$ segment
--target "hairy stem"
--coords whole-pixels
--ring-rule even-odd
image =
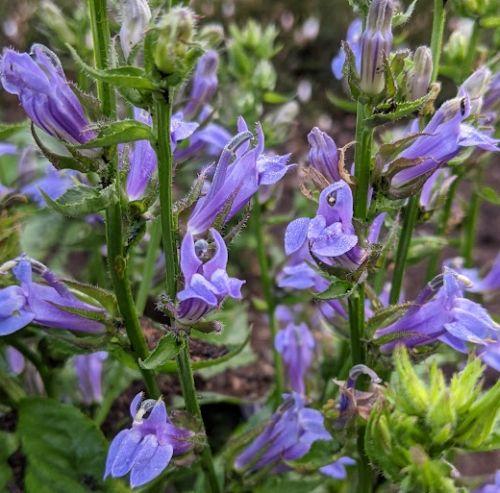
[[[118,305],[136,361],[146,358],[148,349],[139,321],[135,307],[130,284],[128,269],[128,259],[124,247],[124,240],[122,220],[122,193],[118,170],[118,163],[116,157],[110,158],[111,174],[115,179],[117,201],[106,209],[106,238],[109,269]],[[110,34],[107,13],[106,0],[88,0],[89,11],[93,40],[95,66],[100,69],[105,69],[108,64],[108,55]],[[116,104],[114,94],[109,84],[102,82],[97,83],[98,96],[101,102],[103,112],[106,117],[113,118],[116,113]],[[153,373],[148,370],[140,369],[149,394],[154,398],[159,397],[160,393]]]
[[[276,307],[272,286],[273,285],[270,273],[270,268],[267,255],[265,243],[264,230],[262,222],[261,205],[256,197],[254,200],[252,223],[255,236],[257,243],[257,253],[259,265],[261,285],[266,305],[272,341],[273,357],[275,372],[275,392],[276,402],[280,402],[284,387],[283,366],[281,356],[275,347],[274,343],[277,330],[277,324],[275,311]]]
[[[154,95],[154,102],[153,121],[156,138],[156,147],[160,196],[160,218],[166,269],[166,288],[168,297],[173,301],[177,293],[178,261],[176,222],[173,211],[173,159],[170,141],[170,129],[172,105],[171,97],[168,92]],[[189,352],[189,338],[182,332],[178,336],[179,351],[176,357],[177,366],[183,394],[187,411],[199,420],[200,425],[205,433],[203,420],[196,392]],[[215,471],[212,454],[207,440],[201,454],[201,462],[209,486],[212,493],[220,493],[221,489]]]
[[[440,60],[442,49],[443,36],[445,23],[445,13],[444,6],[445,2],[442,0],[434,0],[433,5],[433,19],[431,39],[431,49],[433,66],[431,82],[435,82],[438,79]]]

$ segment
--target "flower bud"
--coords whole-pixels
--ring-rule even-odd
[[[385,86],[384,67],[384,56],[388,56],[390,52],[392,44],[392,38],[391,23],[393,12],[393,6],[391,0],[373,0],[370,6],[367,19],[367,24],[361,38],[362,51],[361,62],[361,75],[360,86],[363,92],[370,95],[376,95],[382,92]]]
[[[257,87],[258,87],[262,90],[273,91],[276,85],[277,76],[275,70],[273,66],[269,61],[265,60],[260,60],[257,64],[254,72],[253,79]]]
[[[208,24],[204,26],[201,29],[199,33],[200,42],[202,42],[206,47],[210,48],[214,48],[221,44],[224,39],[224,29],[222,25],[213,23],[215,24]]]
[[[488,90],[490,85],[492,76],[491,72],[488,68],[483,66],[477,70],[463,82],[459,89],[459,95],[466,93],[470,100],[471,110],[471,114],[477,114],[481,112],[483,101],[483,97]]]
[[[196,32],[196,18],[194,13],[191,9],[183,7],[175,7],[162,17],[157,25],[158,37],[153,55],[156,66],[160,71],[166,74],[172,74],[184,68],[185,64],[189,61],[191,50],[191,45],[194,40],[194,36]]]
[[[432,75],[433,65],[431,50],[426,46],[419,46],[415,52],[413,58],[414,66],[410,73],[408,84],[408,94],[410,99],[413,100],[419,99],[427,94]]]
[[[147,0],[124,0],[122,3],[122,22],[120,32],[120,41],[123,52],[126,58],[129,56],[131,49],[141,41],[147,26],[151,18],[151,11],[149,6]]]

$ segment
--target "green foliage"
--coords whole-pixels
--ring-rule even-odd
[[[147,140],[154,141],[154,136],[151,130],[151,127],[136,120],[122,120],[104,124],[100,126],[98,136],[94,139],[84,144],[75,146],[80,149],[91,149],[99,147],[113,146],[122,143],[127,143],[142,140]]]
[[[421,368],[412,366],[407,351],[402,345],[395,350],[395,377],[392,385],[387,392],[387,401],[373,410],[368,422],[365,438],[366,449],[370,458],[382,471],[387,478],[402,485],[402,492],[453,492],[458,491],[451,477],[451,467],[447,460],[451,452],[457,449],[466,451],[488,449],[494,439],[494,427],[499,414],[498,403],[500,399],[500,382],[486,391],[481,390],[482,363],[477,359],[471,360],[462,371],[453,375],[451,382],[447,384],[443,373],[434,361],[428,370],[426,380],[419,375]]]

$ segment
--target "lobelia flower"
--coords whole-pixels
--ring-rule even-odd
[[[185,118],[190,119],[196,116],[215,94],[218,84],[217,72],[219,63],[219,58],[218,53],[214,50],[209,50],[199,59],[195,70],[192,82],[192,86],[189,99],[182,112]]]
[[[130,413],[133,419],[131,428],[123,430],[112,440],[108,451],[104,479],[109,476],[120,477],[127,475],[130,471],[130,484],[132,488],[141,486],[149,482],[161,474],[168,465],[172,457],[186,453],[192,446],[190,439],[194,433],[186,429],[175,426],[168,417],[165,403],[161,400],[146,399],[142,402],[143,394],[139,393],[134,398],[130,406]]]
[[[120,42],[125,58],[128,58],[133,47],[137,45],[142,39],[149,23],[151,19],[151,11],[149,6],[147,0],[122,0],[122,15],[120,33],[119,31]]]
[[[313,359],[315,344],[314,338],[308,326],[304,323],[297,324],[293,323],[288,323],[286,327],[277,332],[274,343],[276,350],[280,353],[287,370],[289,383],[292,390],[300,394],[305,394],[305,376],[311,365]]]
[[[343,456],[331,464],[321,467],[319,470],[321,473],[335,479],[340,479],[338,480],[346,479],[347,475],[346,466],[351,466],[356,464],[356,461],[350,457],[346,456]]]
[[[11,346],[7,346],[5,349],[5,358],[6,358],[10,373],[14,375],[19,375],[24,371],[25,365],[25,360],[23,355],[15,348]]]
[[[461,275],[465,276],[472,283],[466,287],[467,291],[474,293],[487,294],[500,289],[500,254],[498,254],[495,259],[488,273],[481,277],[479,270],[474,268],[467,268],[463,267],[463,259],[459,258],[445,262],[445,266],[452,268]]]
[[[256,471],[268,466],[272,472],[277,473],[285,472],[290,469],[285,462],[300,459],[309,451],[313,443],[318,440],[332,440],[331,434],[325,428],[323,415],[317,410],[306,407],[304,399],[300,394],[295,393],[283,395],[283,402],[272,416],[264,429],[242,453],[235,459],[235,469],[242,471]]]
[[[183,324],[191,324],[196,322],[210,311],[219,307],[227,296],[237,299],[241,299],[241,287],[246,282],[228,276],[226,269],[228,258],[227,248],[221,235],[214,229],[209,230],[215,244],[215,252],[211,258],[206,259],[209,248],[207,241],[202,239],[195,241],[193,235],[187,232],[182,242],[180,254],[180,265],[184,280],[184,289],[177,293],[178,305],[176,311],[176,319]]]
[[[321,292],[328,288],[329,284],[327,280],[320,275],[310,264],[308,261],[301,260],[302,256],[297,256],[299,260],[295,263],[292,256],[291,260],[286,264],[277,276],[277,285],[281,288],[298,290],[311,289],[315,292]],[[312,257],[309,262],[313,262]]]
[[[343,181],[339,181],[324,189],[320,194],[319,203],[316,215],[313,219],[305,218],[296,219],[289,224],[285,233],[285,254],[290,255],[299,251],[306,244],[311,253],[321,260],[328,263],[334,261],[338,265],[349,270],[355,270],[367,256],[367,252],[358,245],[358,239],[352,223],[353,213],[353,202],[352,193],[348,185]]]
[[[342,179],[340,175],[338,167],[339,159],[337,148],[334,140],[329,135],[322,131],[318,127],[314,127],[308,135],[307,137],[310,147],[308,158],[310,165],[313,167],[331,183],[339,181]]]
[[[214,171],[212,180],[205,195],[199,198],[187,224],[188,233],[200,234],[208,230],[220,214],[224,214],[223,221],[226,222],[239,213],[261,186],[272,185],[279,181],[293,165],[288,164],[291,155],[271,156],[264,153],[264,137],[261,126],[257,123],[256,134],[256,144],[253,148],[249,142],[252,136],[244,120],[240,117],[238,121],[238,134],[224,147]]]
[[[495,483],[492,483],[486,484],[479,488],[474,491],[474,493],[498,493],[500,490],[500,469],[495,473],[494,482]]]
[[[376,340],[381,340],[381,351],[386,352],[392,351],[397,344],[403,344],[410,347],[434,343],[440,341],[461,352],[467,352],[467,342],[480,346],[486,346],[498,341],[500,326],[493,321],[485,309],[479,304],[465,298],[464,290],[471,281],[445,266],[443,273],[428,283],[412,305],[400,319],[386,327],[377,330],[374,335]]]
[[[389,57],[392,45],[393,38],[391,28],[391,24],[393,12],[393,6],[391,0],[371,0],[366,22],[366,27],[361,36],[361,55],[360,86],[361,90],[367,94],[372,95],[376,95],[382,92],[385,86],[384,61],[384,57]]]
[[[9,286],[0,290],[0,335],[7,335],[17,331],[31,323],[47,327],[87,332],[101,332],[104,328],[103,324],[94,320],[85,318],[84,316],[66,311],[65,308],[93,312],[102,312],[101,309],[77,299],[62,282],[57,279],[52,272],[45,268],[41,275],[47,284],[32,282],[32,262],[24,257],[12,261],[15,265],[12,270],[20,285]]]
[[[470,101],[471,110],[471,114],[479,114],[482,109],[484,95],[487,93],[492,77],[492,73],[487,67],[483,66],[478,69],[474,72],[463,82],[459,88],[458,93],[459,96],[463,95],[467,95]]]
[[[0,62],[0,81],[7,92],[17,95],[23,108],[32,121],[39,127],[50,135],[70,144],[82,144],[95,137],[95,133],[88,129],[89,123],[79,100],[72,90],[65,76],[59,60],[53,52],[41,44],[33,44],[30,53],[19,53],[11,49],[4,49]]]
[[[390,194],[395,197],[404,197],[411,193],[440,167],[458,155],[463,147],[475,147],[482,150],[494,152],[498,150],[497,144],[498,140],[463,122],[470,114],[470,107],[469,98],[465,96],[446,101],[435,114],[419,136],[415,139],[411,145],[398,155],[396,159],[385,166],[384,173],[388,173],[390,180]],[[408,163],[399,171],[397,164],[402,161]]]
[[[428,212],[434,210],[438,204],[440,199],[445,197],[451,185],[456,180],[456,175],[452,174],[449,168],[439,168],[425,181],[420,194],[419,202],[420,206],[423,210]]]
[[[90,405],[94,403],[98,403],[102,401],[102,378],[103,362],[107,359],[108,353],[103,351],[93,353],[74,356],[74,365],[82,398],[85,404]]]
[[[410,72],[408,84],[408,93],[411,100],[416,100],[426,95],[429,89],[432,76],[433,67],[432,54],[430,49],[426,46],[420,46],[414,52],[413,59],[414,66]]]
[[[138,200],[143,196],[150,181],[157,167],[157,158],[154,150],[148,140],[142,140],[134,143],[129,155],[129,161],[130,167],[126,183],[126,188],[127,194],[130,200]],[[191,136],[198,126],[196,122],[184,122],[182,114],[177,114],[172,117],[170,131],[171,129],[171,144],[175,160],[176,143]],[[152,125],[152,119],[148,112],[138,108],[134,108],[134,118],[138,121],[148,125]]]
[[[362,19],[357,18],[349,25],[346,36],[346,41],[349,45],[355,57],[355,66],[358,73],[360,72],[361,66],[361,46],[362,24]],[[344,50],[341,48],[336,56],[331,60],[331,69],[335,78],[339,80],[343,78],[343,68],[346,57]]]

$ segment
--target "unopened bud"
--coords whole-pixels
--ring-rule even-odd
[[[135,46],[141,41],[151,18],[151,11],[149,6],[147,0],[124,0],[122,3],[122,14],[120,34],[120,41],[123,53],[127,59],[131,50]]]
[[[471,113],[476,114],[480,113],[483,105],[483,97],[488,90],[491,80],[492,75],[490,70],[486,67],[481,67],[465,80],[459,89],[459,95],[466,93],[470,99],[471,109]]]
[[[191,9],[183,7],[174,7],[166,14],[161,18],[157,26],[158,37],[154,53],[154,60],[157,67],[160,71],[166,74],[172,74],[180,69],[182,70],[190,55],[196,31],[196,17],[194,13]]]
[[[224,29],[222,25],[218,24],[207,24],[200,30],[199,35],[200,42],[201,42],[208,48],[215,48],[223,41],[224,37]]]
[[[431,50],[425,46],[421,46],[416,49],[413,59],[414,65],[412,71],[410,72],[408,93],[411,100],[416,100],[426,95],[428,91],[432,75],[433,65]]]
[[[370,6],[367,19],[367,24],[361,38],[362,53],[361,60],[361,75],[360,86],[363,92],[370,95],[376,95],[382,92],[385,86],[384,65],[384,57],[389,56],[392,45],[392,37],[391,24],[393,12],[392,0],[373,0]]]

